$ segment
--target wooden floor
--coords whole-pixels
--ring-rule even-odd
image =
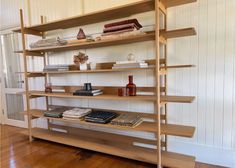
[[[157,166],[149,164],[144,163],[122,158],[108,155],[91,151],[81,149],[67,146],[45,141],[39,140],[35,140],[34,142],[30,143],[27,136],[21,133],[24,129],[8,126],[1,126],[1,163],[1,168],[152,168]],[[222,167],[208,165],[206,164],[197,163],[195,168],[220,168]]]

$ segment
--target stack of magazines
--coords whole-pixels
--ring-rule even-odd
[[[69,65],[65,65],[61,64],[62,65],[46,65],[43,70],[44,72],[53,71],[69,71]]]
[[[143,121],[141,117],[137,115],[131,114],[121,114],[121,115],[111,121],[111,124],[115,125],[124,126],[134,127],[139,125]]]
[[[98,111],[94,111],[90,113],[84,117],[85,119],[85,121],[90,122],[104,124],[108,123],[113,119],[118,116],[118,114],[113,112]]]
[[[96,89],[92,90],[76,90],[73,94],[73,95],[78,96],[96,96],[104,93],[103,92],[103,91],[99,89]]]
[[[43,47],[58,46],[65,45],[67,44],[67,40],[63,39],[59,38],[61,37],[57,37],[55,38],[43,39],[39,40],[36,42],[30,44],[30,48],[38,48]]]
[[[62,118],[63,117],[63,113],[70,108],[62,107],[64,108],[56,108],[52,110],[45,112],[44,115],[46,117],[58,118]]]
[[[79,119],[90,113],[92,111],[91,109],[77,108],[73,108],[73,109],[65,111],[63,114],[63,118],[66,119]]]
[[[117,61],[116,64],[113,65],[112,69],[116,69],[129,68],[146,68],[148,67],[148,63],[147,63],[144,61]]]

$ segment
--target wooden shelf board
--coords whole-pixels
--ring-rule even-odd
[[[33,117],[44,118],[59,121],[71,123],[75,123],[87,126],[92,126],[98,128],[98,127],[105,128],[122,130],[135,131],[149,132],[156,133],[156,123],[152,122],[143,122],[139,125],[135,127],[130,127],[120,126],[109,124],[100,124],[87,122],[80,120],[72,120],[60,118],[56,118],[46,117],[44,115],[44,111],[36,110],[32,111],[32,109],[30,112]],[[174,136],[189,137],[189,138],[193,137],[195,131],[195,127],[178,125],[172,124],[161,124],[161,130],[162,130],[161,134],[171,135]]]
[[[124,145],[117,145],[109,143],[106,141],[102,141],[102,140],[95,137],[91,139],[86,137],[64,133],[46,130],[47,129],[42,129],[34,128],[32,132],[33,137],[41,139],[55,142],[72,146],[86,149],[104,153],[113,155],[132,159],[136,160],[150,163],[157,164],[156,153],[156,151],[154,150],[140,148],[133,146],[128,146],[128,150],[126,150],[126,146]],[[195,164],[195,158],[190,156],[183,155],[175,153],[167,152],[163,151],[162,154],[162,162],[163,166],[172,167],[183,168],[187,167],[188,168],[193,168]]]
[[[44,72],[40,71],[28,72],[28,77],[42,77],[46,75],[44,74],[54,74],[58,75],[65,74],[82,73],[96,73],[113,72],[121,72],[128,71],[145,70],[154,70],[155,66],[150,66],[146,68],[128,68],[110,69],[105,69],[87,70],[79,70],[61,71],[46,71]],[[195,65],[170,65],[172,66],[161,67],[160,74],[162,75],[164,75],[168,72],[164,69],[184,68],[188,68],[195,67]],[[16,72],[22,74],[25,72]]]
[[[171,69],[184,68],[188,68],[197,67],[194,65],[169,65],[171,66],[160,67],[163,69],[167,68],[165,69]]]
[[[119,114],[132,114],[139,115],[144,118],[151,119],[155,120],[154,119],[154,118],[156,115],[152,113],[140,112],[136,112],[130,111],[132,112],[126,111],[116,110],[112,110],[92,108],[91,109],[95,110],[108,111],[115,112]],[[33,117],[38,118],[42,117],[44,112],[46,112],[46,110],[38,109],[31,109],[30,111],[30,115],[31,113]],[[162,114],[161,116],[161,120],[165,120],[166,119],[166,115]],[[27,115],[27,111],[22,111],[24,112],[19,112],[23,115]],[[56,108],[61,107],[66,107],[68,106],[55,106],[51,105],[55,108],[56,107]]]
[[[59,46],[46,47],[40,48],[30,49],[26,50],[27,56],[31,53],[37,53],[52,52],[65,51],[81,49],[97,48],[117,45],[121,45],[126,44],[139,42],[150,41],[155,40],[155,32],[146,32],[146,34],[133,35],[133,36],[126,37],[113,39],[105,40],[90,42],[86,42],[74,44]],[[162,30],[160,32],[160,41],[161,43],[165,43],[167,42],[163,39],[182,37],[187,36],[196,35],[196,32],[194,28],[187,28],[183,29],[173,30],[168,31]],[[23,53],[23,51],[15,51],[15,53]]]
[[[40,32],[44,32],[59,29],[65,29],[80,26],[97,23],[100,22],[117,19],[121,18],[128,17],[135,14],[142,13],[155,10],[154,9],[154,0],[141,0],[143,1],[128,4],[103,10],[95,12],[88,13],[83,15],[71,17],[63,19],[53,21],[28,27],[25,28],[27,34],[32,34],[31,32],[26,30],[32,30]],[[21,32],[20,28],[13,31],[16,32]]]
[[[146,68],[128,68],[112,69],[104,69],[88,70],[79,70],[63,71],[53,71],[37,72],[30,72],[28,73],[35,74],[33,73],[49,74],[67,74],[72,73],[70,74],[77,73],[96,73],[111,72],[118,72],[129,71],[144,70],[151,70],[155,68],[156,67],[150,66]]]
[[[164,102],[181,103],[192,103],[195,99],[195,97],[191,96],[172,96],[166,95],[168,96],[161,96],[161,101]]]
[[[184,28],[184,29],[168,30],[169,31],[161,30],[160,32],[160,36],[161,36],[167,39],[174,38],[189,36],[191,36],[196,35],[196,31],[195,28]]]
[[[75,96],[71,93],[57,92],[50,93],[46,93],[43,91],[31,91],[28,93],[32,96],[38,96],[53,97],[64,98],[68,98],[87,99],[95,99],[100,100],[98,99],[105,100],[112,100],[137,101],[155,101],[156,99],[157,98],[153,95],[147,96],[137,95],[139,96],[132,96],[122,97],[115,95],[104,95],[106,94],[95,96]],[[189,96],[161,96],[161,102],[166,102],[185,103],[191,103],[194,101],[195,97]]]
[[[126,44],[139,42],[150,41],[155,39],[155,33],[153,32],[148,32],[145,34],[134,35],[132,36],[119,38],[113,39],[103,40],[91,42],[83,42],[75,44],[66,45],[60,46],[56,46],[39,48],[31,49],[27,50],[27,51],[32,52],[53,52],[64,51],[82,49],[96,48],[110,46],[121,45]]]
[[[72,98],[85,99],[89,99],[106,100],[121,100],[140,101],[155,101],[155,96],[133,96],[121,97],[117,95],[106,95],[104,94],[96,96],[75,96],[71,93],[57,92],[50,93],[46,93],[42,91],[30,91],[30,95],[37,96],[57,97],[60,98]]]
[[[190,3],[196,2],[198,0],[161,0],[161,1],[164,5],[166,8],[178,6]]]

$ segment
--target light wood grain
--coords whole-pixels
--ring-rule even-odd
[[[144,122],[139,125],[135,127],[117,126],[118,125],[106,124],[98,124],[94,123],[86,122],[82,120],[78,120],[58,118],[45,117],[44,115],[44,111],[42,110],[35,109],[30,111],[30,115],[34,116],[32,117],[44,118],[52,120],[65,122],[72,123],[80,124],[86,126],[91,126],[96,127],[113,129],[122,130],[135,131],[152,132],[156,132],[155,125],[157,123],[153,122]],[[173,135],[176,136],[189,137],[193,137],[195,130],[195,128],[190,126],[186,126],[171,124],[161,124],[162,129],[161,130],[161,134]]]
[[[161,0],[161,1],[164,5],[166,8],[178,6],[190,3],[196,2],[198,0]]]
[[[196,30],[193,28],[187,28],[183,29],[169,30],[166,30],[168,31],[162,30],[160,31],[160,35],[165,38],[167,39],[174,38],[189,36],[193,36],[196,35]]]
[[[127,101],[125,100],[134,101],[155,101],[155,96],[143,96],[139,95],[135,96],[130,96],[122,97],[115,95],[111,94],[105,95],[106,94],[95,96],[75,96],[71,93],[58,92],[50,93],[46,93],[43,91],[30,91],[30,95],[33,96],[53,97],[64,98],[69,98],[84,99],[88,99],[107,100],[117,100]],[[161,96],[161,102],[165,102],[182,103],[191,103],[194,101],[195,97],[189,96]]]
[[[41,24],[27,27],[25,27],[26,32],[30,34],[31,34],[30,30],[32,30],[40,32],[44,32],[52,30],[70,28],[84,25],[96,23],[115,19],[127,17],[131,16],[131,15],[150,11],[154,10],[154,0],[142,0],[142,1],[116,7],[108,9],[90,13],[83,15],[67,18]],[[16,29],[15,32],[21,32],[20,29]]]
[[[34,137],[37,138],[51,141],[55,142],[83,148],[95,151],[111,154],[118,156],[132,159],[146,162],[155,164],[157,163],[155,151],[139,149],[136,147],[128,147],[127,151],[125,146],[119,146],[119,148],[113,144],[106,144],[99,139],[94,137],[91,142],[91,139],[88,140],[88,138],[75,135],[69,135],[69,134],[52,131],[45,130],[41,129],[34,129],[33,134]],[[162,164],[165,166],[170,167],[189,168],[193,168],[195,164],[195,158],[193,157],[178,154],[169,152],[162,152]]]
[[[132,43],[148,41],[151,41],[155,39],[155,33],[153,32],[146,32],[146,34],[133,35],[133,36],[126,37],[113,39],[97,41],[93,42],[85,42],[74,44],[59,46],[47,47],[31,49],[26,50],[26,52],[51,52],[66,51],[78,49],[84,49],[95,48],[111,46],[127,44]],[[164,39],[171,38],[176,38],[180,37],[191,36],[196,34],[196,32],[194,28],[187,28],[183,29],[180,29],[168,31],[162,30],[160,31],[160,35],[159,42],[165,44],[166,44],[166,40]],[[17,51],[15,52],[19,53],[22,51]]]

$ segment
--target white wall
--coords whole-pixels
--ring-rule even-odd
[[[195,155],[199,161],[235,167],[235,78],[235,24],[234,20],[235,16],[235,0],[198,0],[197,3],[186,5],[168,10],[168,25],[169,29],[173,29],[187,27],[195,27],[197,31],[198,35],[194,37],[189,37],[177,39],[169,40],[169,64],[194,64],[198,67],[192,69],[170,70],[169,75],[169,94],[184,95],[193,95],[197,96],[197,100],[191,104],[169,104],[169,113],[170,123],[175,123],[196,126],[197,130],[193,139],[170,137],[170,149],[177,152]],[[136,1],[137,0],[103,0],[101,4],[99,0],[87,0],[83,2],[82,0],[39,0],[30,0],[31,18],[32,24],[39,23],[40,15],[46,16],[48,20],[52,20],[80,14],[84,12],[89,12]],[[92,61],[101,62],[106,61],[123,60],[128,53],[133,53],[140,59],[149,59],[154,57],[153,42],[146,42],[134,44],[85,50]],[[114,73],[109,75],[105,74],[73,75],[52,78],[53,84],[80,85],[87,81],[91,82],[95,85],[117,85],[121,86],[126,84],[128,73]],[[116,102],[112,101],[108,105],[106,101],[66,100],[53,99],[54,104],[65,104],[108,108],[138,111],[153,112],[153,105],[150,103]],[[135,83],[139,86],[151,86],[155,84],[152,75],[149,71],[143,71],[141,72],[133,72],[135,79]],[[69,51],[71,52],[59,53],[50,55],[50,63],[72,63],[72,56],[79,51]],[[154,15],[152,11],[147,13],[133,16],[137,18],[144,25],[154,24]],[[87,34],[101,32],[103,27],[104,23],[92,24],[94,25],[82,26]],[[69,30],[53,32],[64,37],[76,36],[78,28],[69,29]],[[34,58],[34,65],[31,63],[30,67],[38,71],[42,66],[33,66],[42,63],[39,59]],[[33,88],[43,88],[39,80],[31,81],[34,85]],[[18,21],[14,15],[8,14],[7,17],[17,23]],[[40,105],[44,102],[36,102],[36,105]],[[65,79],[61,84],[61,79]],[[153,136],[148,134],[146,136]]]

